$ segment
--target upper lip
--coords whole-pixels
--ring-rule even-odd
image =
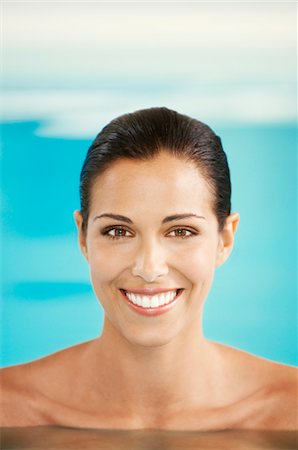
[[[164,293],[171,291],[179,290],[181,288],[140,288],[138,289],[130,288],[128,289],[121,289],[124,290],[124,291],[136,294],[151,296],[159,294]]]

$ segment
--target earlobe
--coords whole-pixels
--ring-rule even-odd
[[[79,210],[75,210],[73,215],[76,225],[78,233],[78,239],[80,248],[82,253],[88,262],[88,254],[85,234],[83,230],[83,218],[81,213]]]
[[[218,252],[216,262],[216,267],[219,267],[221,265],[227,260],[231,253],[233,248],[235,234],[237,230],[240,219],[239,213],[231,213],[227,218],[225,222],[224,228],[221,233],[218,248]]]

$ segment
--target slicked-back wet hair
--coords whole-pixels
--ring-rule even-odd
[[[195,119],[164,107],[156,107],[137,111],[119,116],[103,128],[95,138],[88,151],[82,169],[80,179],[80,191],[81,211],[83,219],[83,229],[86,233],[90,206],[91,191],[96,179],[117,160],[124,159],[138,160],[143,161],[152,159],[157,156],[160,151],[165,151],[178,158],[195,163],[208,183],[213,194],[213,210],[217,218],[219,232],[223,229],[225,221],[231,210],[231,190],[230,173],[226,155],[222,147],[221,140],[212,130],[209,126]]]

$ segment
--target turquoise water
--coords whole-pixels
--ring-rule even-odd
[[[2,366],[33,360],[60,349],[99,336],[103,321],[103,312],[90,287],[88,269],[78,249],[72,213],[79,205],[78,187],[80,169],[91,140],[47,138],[35,134],[39,122],[15,122],[2,125],[3,154],[2,161],[3,250],[2,341]],[[210,124],[221,137],[230,162],[233,190],[233,210],[241,213],[241,220],[234,251],[229,261],[218,270],[205,308],[204,331],[207,337],[277,361],[295,365],[297,350],[296,228],[297,224],[296,197],[297,193],[296,178],[297,163],[296,146],[296,131],[293,125],[269,125],[233,126]]]

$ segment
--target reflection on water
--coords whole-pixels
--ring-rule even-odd
[[[93,450],[97,449],[116,450],[177,450],[200,449],[204,450],[211,449],[218,450],[233,449],[237,450],[260,449],[284,449],[288,450],[297,449],[298,433],[294,431],[244,431],[238,430],[210,432],[151,430],[92,430],[57,427],[39,426],[41,427],[9,428],[2,428],[1,436],[1,449],[5,450],[12,449],[41,450],[45,449],[60,450],[74,449],[79,450]]]

